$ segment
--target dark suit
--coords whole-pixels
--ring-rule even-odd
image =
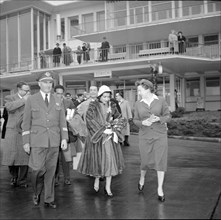
[[[107,61],[108,59],[108,54],[110,46],[108,41],[103,41],[105,42],[102,42],[101,46],[102,52],[101,50],[102,61]]]
[[[34,191],[35,195],[40,195],[44,185],[45,196],[44,194],[44,202],[49,203],[54,201],[54,177],[58,158],[59,148],[62,139],[68,139],[67,125],[66,124],[64,109],[62,103],[56,99],[55,95],[51,94],[50,97],[50,101],[48,107],[46,105],[40,92],[28,98],[25,108],[24,113],[22,129],[23,127],[23,144],[29,143],[31,147],[29,165],[32,169],[32,173],[31,178]]]
[[[59,164],[61,160],[61,162],[64,175],[64,180],[70,180],[70,162],[66,162],[65,157],[63,152],[60,147],[59,158],[57,164],[55,175],[56,180],[58,183],[59,177],[59,170],[60,172]],[[69,99],[63,99],[63,104],[65,112],[68,108],[70,109],[74,109],[75,107],[73,101]]]

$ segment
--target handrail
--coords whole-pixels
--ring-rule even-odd
[[[108,60],[102,60],[102,56],[105,56],[106,51],[101,49],[95,49],[91,48],[89,52],[89,60],[87,60],[88,56],[87,53],[82,52],[78,54],[77,50],[72,50],[71,53],[63,54],[60,57],[60,67],[66,65],[63,63],[66,59],[67,62],[71,61],[69,66],[80,66],[83,64],[91,63],[90,64],[102,62],[116,62],[122,60],[132,60],[146,58],[155,56],[159,56],[163,57],[166,56],[171,55],[169,47],[167,46],[152,49],[148,48],[144,48],[142,44],[137,45],[129,45],[130,49],[126,51],[121,47],[114,47],[109,49],[108,56]],[[54,55],[46,55],[41,52],[34,60],[29,59],[23,62],[17,63],[13,63],[6,65],[0,65],[0,75],[4,75],[4,74],[17,72],[51,68],[55,67],[53,61]],[[221,57],[221,45],[217,44],[212,45],[196,44],[189,44],[195,46],[187,46],[185,52],[181,54],[176,55],[199,57],[203,57],[212,59]],[[77,56],[81,56],[81,64],[79,64]],[[68,55],[72,55],[69,57],[68,59]]]

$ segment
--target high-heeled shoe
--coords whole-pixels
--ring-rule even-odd
[[[144,187],[144,185],[141,185],[138,181],[138,189],[140,192],[143,191]]]
[[[164,202],[165,200],[165,195],[161,196],[158,195],[158,199],[160,202]]]
[[[99,191],[99,187],[94,186],[94,189],[97,194]]]
[[[112,193],[108,193],[105,187],[104,186],[104,191],[105,195],[106,195],[111,198],[113,197],[113,194]]]

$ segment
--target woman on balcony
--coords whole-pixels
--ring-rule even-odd
[[[185,35],[184,37],[181,31],[179,31],[178,34],[178,41],[179,53],[181,54],[186,52],[186,40]]]
[[[163,189],[163,185],[165,172],[167,168],[168,140],[167,139],[167,128],[166,124],[170,119],[170,114],[168,106],[165,100],[157,96],[153,93],[154,89],[153,84],[149,81],[145,79],[140,80],[142,81],[137,81],[136,83],[138,94],[141,98],[141,100],[139,100],[135,103],[134,122],[139,128],[139,147],[141,160],[140,173],[140,179],[138,183],[138,190],[143,192],[144,186],[146,173],[148,169],[152,169],[157,171],[158,185],[157,192],[158,190],[158,200],[164,203],[165,199]]]

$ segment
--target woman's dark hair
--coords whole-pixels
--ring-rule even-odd
[[[153,93],[154,91],[153,83],[148,80],[144,79],[143,79],[139,81],[137,81],[135,82],[135,86],[137,86],[141,85],[145,90],[150,89],[150,92]]]

